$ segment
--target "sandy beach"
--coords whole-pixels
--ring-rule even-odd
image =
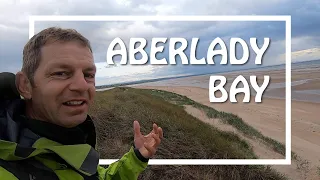
[[[222,74],[228,79],[228,83],[226,89],[230,86],[234,78],[241,74],[247,78],[251,75],[255,75],[260,79],[259,83],[261,86],[263,75],[270,75],[271,81],[267,89],[262,98],[262,103],[254,103],[254,94],[252,94],[250,103],[231,103],[228,101],[224,103],[210,103],[209,98],[209,81],[210,75],[195,76],[186,78],[175,79],[136,85],[132,86],[136,88],[159,89],[177,93],[186,96],[195,101],[214,108],[218,110],[235,114],[242,118],[244,121],[259,131],[264,135],[274,139],[285,144],[285,70],[268,70],[264,71],[260,70],[249,71],[226,73]],[[293,162],[291,166],[273,166],[281,172],[288,174],[291,179],[319,179],[318,170],[320,166],[320,92],[320,67],[311,67],[302,69],[292,69],[292,109],[291,113],[292,119],[292,150],[308,163],[301,164],[301,162]],[[258,155],[262,156],[269,153],[261,148],[255,150]],[[266,158],[279,158],[279,154],[273,153],[266,156]],[[196,116],[197,116],[193,109],[185,109]],[[237,101],[242,101],[243,95],[237,96]]]

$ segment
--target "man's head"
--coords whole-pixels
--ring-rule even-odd
[[[81,123],[86,119],[89,107],[93,100],[95,93],[95,75],[96,71],[90,43],[86,38],[74,30],[57,28],[54,27],[43,30],[31,38],[25,46],[23,52],[23,66],[21,71],[17,73],[16,80],[17,87],[20,93],[27,101],[27,115],[31,118],[47,121],[65,127],[73,127]]]

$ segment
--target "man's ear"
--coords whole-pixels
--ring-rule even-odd
[[[16,74],[16,85],[17,89],[21,96],[23,96],[24,99],[31,99],[32,97],[32,86],[30,81],[26,75],[26,74],[20,71]]]

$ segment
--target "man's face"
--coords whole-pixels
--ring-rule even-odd
[[[41,49],[41,61],[38,68],[35,73],[34,80],[35,87],[32,90],[32,103],[33,115],[37,118],[65,127],[73,127],[83,122],[87,116],[89,106],[92,104],[95,93],[95,76],[96,70],[92,54],[89,49],[75,42],[61,43],[55,43],[47,45]]]

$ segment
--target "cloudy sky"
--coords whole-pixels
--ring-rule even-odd
[[[98,68],[97,79],[98,85],[127,81],[191,74],[216,72],[235,69],[255,67],[254,61],[255,55],[251,48],[249,38],[257,37],[259,47],[261,47],[265,36],[270,38],[270,45],[263,58],[263,65],[272,65],[284,63],[285,43],[285,22],[154,22],[132,21],[130,22],[35,22],[35,32],[51,26],[57,26],[76,29],[90,40],[94,50],[95,61]],[[320,4],[318,0],[308,0],[304,1],[292,0],[274,0],[262,1],[244,0],[240,1],[234,0],[219,1],[215,0],[205,1],[177,0],[173,1],[165,0],[122,0],[108,1],[98,0],[94,1],[84,0],[70,0],[66,1],[50,0],[39,0],[35,1],[27,0],[0,0],[0,71],[17,72],[22,66],[22,50],[29,37],[28,16],[33,15],[292,15],[292,62],[320,59]],[[238,37],[244,39],[248,44],[250,52],[250,58],[247,64],[241,66],[219,65],[220,59],[215,59],[215,65],[182,65],[181,60],[177,57],[177,65],[120,65],[109,67],[106,62],[107,49],[111,41],[116,37],[120,37],[128,47],[130,38],[139,37],[147,39],[146,53],[150,54],[151,39],[155,37],[168,38],[168,41],[164,44],[164,52],[157,54],[158,59],[164,58],[168,59],[169,38],[176,37],[188,39],[188,47],[185,54],[189,57],[192,38],[199,38],[196,57],[200,59],[206,56],[210,44],[217,36],[223,39],[229,51],[229,42],[231,37]],[[241,58],[242,52],[240,46],[237,46],[237,56]]]

